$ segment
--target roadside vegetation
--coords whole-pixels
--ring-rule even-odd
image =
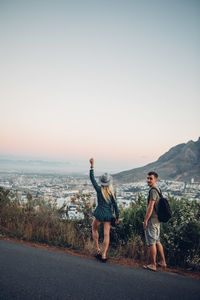
[[[36,242],[72,249],[78,250],[86,254],[93,254],[95,250],[92,242],[91,227],[93,212],[95,206],[91,206],[90,201],[90,194],[77,196],[74,200],[78,205],[80,210],[84,215],[84,220],[71,220],[67,218],[68,212],[66,205],[58,209],[55,202],[51,201],[45,201],[41,198],[33,198],[31,194],[27,194],[27,201],[21,203],[11,191],[0,188],[0,233],[9,237],[19,238],[27,241]],[[168,223],[161,225],[161,239],[163,244],[168,265],[200,270],[200,204],[195,201],[179,200],[170,197],[169,201],[173,212],[173,216]],[[146,209],[146,201],[142,195],[139,195],[138,199],[133,202],[130,207],[124,210],[120,209],[120,216],[121,220],[117,227],[111,229],[111,241],[108,255],[111,257],[121,257],[130,258],[137,262],[144,262],[147,254],[147,248],[145,245],[143,228],[142,224]],[[103,228],[100,226],[99,232],[101,241],[103,240]]]

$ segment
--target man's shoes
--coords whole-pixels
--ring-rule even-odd
[[[157,270],[155,269],[157,268],[152,265],[144,265],[143,268],[149,270],[156,272]]]
[[[168,267],[167,266],[166,264],[158,263],[157,264],[158,266],[164,268]]]

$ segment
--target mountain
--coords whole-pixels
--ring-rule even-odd
[[[0,173],[3,172],[14,172],[40,174],[58,174],[62,175],[64,174],[76,176],[74,175],[81,175],[85,174],[85,171],[86,167],[82,165],[79,161],[60,161],[46,160],[22,159],[18,159],[16,156],[13,160],[8,157],[2,156],[0,154]]]
[[[158,158],[158,160],[154,162],[148,164],[143,167],[141,167],[118,173],[113,175],[114,180],[118,182],[125,183],[138,181],[146,179],[147,173],[150,171],[156,171],[158,174],[160,179],[176,180],[190,182],[193,177],[195,182],[200,182],[200,137],[196,142],[190,141],[187,143],[183,143],[173,147],[167,152]]]

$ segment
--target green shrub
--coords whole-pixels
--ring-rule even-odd
[[[90,253],[94,251],[91,228],[94,207],[90,206],[90,194],[78,196],[76,201],[79,205],[79,210],[83,212],[84,216],[84,220],[73,220],[63,219],[67,214],[67,208],[65,205],[58,210],[55,202],[49,201],[39,198],[35,199],[28,193],[26,203],[21,203],[14,194],[0,187],[0,229],[1,233],[26,240],[46,243],[52,245],[77,249]],[[164,247],[167,263],[169,265],[187,267],[200,269],[200,204],[194,201],[178,200],[170,197],[169,201],[173,212],[173,217],[165,224],[161,224],[161,241]],[[115,229],[111,229],[111,235],[109,254],[115,256],[122,256],[131,258],[141,261],[145,260],[147,249],[145,243],[143,227],[143,222],[147,206],[147,200],[140,194],[137,200],[131,204],[129,208],[121,211],[120,219],[122,219],[119,224]],[[100,241],[103,242],[103,225],[99,227]]]
[[[162,225],[161,236],[163,244],[168,261],[168,263],[172,265],[189,266],[190,264],[190,260],[192,261],[194,256],[199,255],[200,245],[200,205],[195,201],[181,200],[181,201],[171,198],[170,202],[173,212],[173,216],[168,223]],[[195,266],[199,269],[199,264]]]

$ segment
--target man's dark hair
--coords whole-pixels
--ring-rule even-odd
[[[156,172],[152,171],[151,170],[148,174],[149,176],[152,175],[156,178],[158,178],[158,174]]]

